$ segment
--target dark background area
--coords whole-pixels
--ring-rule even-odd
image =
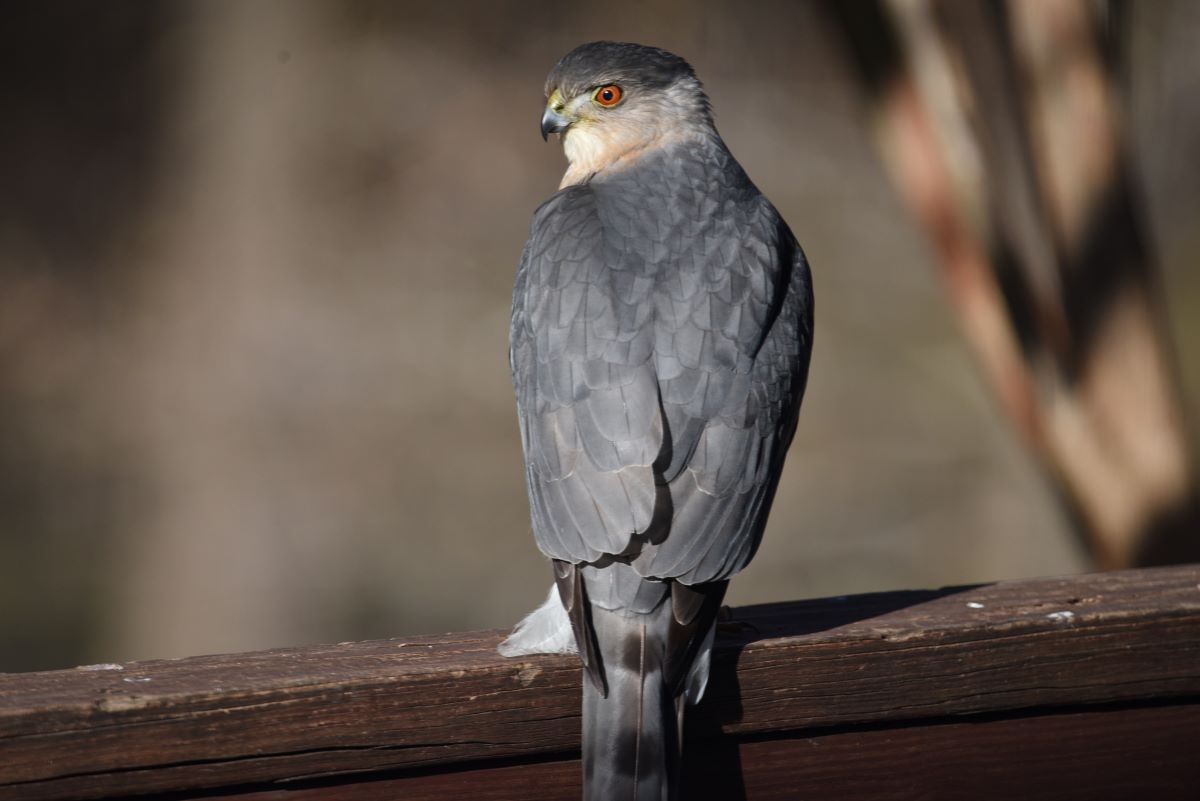
[[[827,22],[810,3],[661,2],[571,6],[560,3],[215,2],[10,3],[0,40],[0,671],[359,638],[508,626],[542,598],[551,576],[530,535],[506,349],[512,277],[533,209],[555,189],[565,163],[557,144],[543,144],[537,130],[543,77],[558,57],[582,41],[607,38],[655,43],[686,56],[708,88],[725,141],[790,223],[812,261],[817,298],[816,346],[808,396],[763,548],[729,592],[733,604],[1080,571],[1089,566],[1051,492],[987,394],[937,283],[929,248],[886,178],[871,140],[868,110]],[[1195,414],[1200,383],[1200,232],[1196,166],[1200,161],[1200,3],[1129,2],[1117,38],[1138,191],[1163,268],[1164,290],[1190,410]]]

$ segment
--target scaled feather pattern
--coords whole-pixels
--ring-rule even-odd
[[[581,46],[559,61],[547,81],[542,133],[561,132],[570,164],[562,188],[537,209],[515,279],[510,352],[534,538],[554,567],[555,589],[499,648],[507,656],[576,650],[584,669],[582,758],[584,799],[618,801],[678,798],[683,708],[700,700],[707,684],[717,616],[729,579],[751,560],[760,542],[805,389],[812,343],[812,291],[808,263],[788,226],[731,155],[713,126],[708,101],[690,66],[672,53],[638,45],[602,42]],[[601,110],[592,100],[608,84],[620,87],[620,102]]]

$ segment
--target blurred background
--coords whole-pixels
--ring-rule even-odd
[[[1063,573],[1171,559],[1140,547],[1155,531],[1194,532],[1194,441],[1187,432],[1200,402],[1200,49],[1200,2],[1044,3],[1054,18],[991,2],[982,19],[946,21],[932,3],[658,2],[345,2],[321,1],[51,2],[9,3],[0,32],[0,672],[510,625],[542,598],[552,578],[531,537],[506,351],[512,280],[533,209],[555,189],[565,165],[560,146],[538,136],[544,74],[577,43],[604,38],[653,43],[686,56],[707,86],[724,140],[789,222],[812,262],[818,306],[809,394],[762,549],[728,595],[737,604]],[[1106,445],[1111,420],[1128,420],[1150,468]],[[1074,212],[1100,193],[1117,217]],[[1054,152],[1091,159],[1055,173]],[[1089,471],[1110,457],[1122,468],[1089,482]],[[1125,308],[1123,328],[1106,338],[1106,321]],[[1105,505],[1150,476],[1128,503]],[[1083,110],[1055,128],[1056,108]],[[1102,267],[1119,250],[1125,269]],[[1006,191],[1010,175],[1034,176]]]

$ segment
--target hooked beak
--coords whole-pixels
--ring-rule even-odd
[[[564,133],[571,123],[563,116],[548,105],[541,118],[541,132],[544,141],[547,140],[550,133]]]

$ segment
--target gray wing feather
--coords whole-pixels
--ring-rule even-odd
[[[517,275],[511,347],[536,539],[546,555],[569,562],[593,562],[605,555],[626,555],[639,575],[694,584],[727,578],[749,562],[760,538],[803,393],[811,344],[811,294],[808,264],[786,225],[725,152],[707,154],[726,163],[687,162],[671,181],[647,166],[601,182],[563,189],[539,210]]]
[[[542,551],[553,558],[578,564],[626,550],[633,535],[649,528],[656,500],[652,466],[662,449],[663,429],[647,321],[651,318],[647,278],[620,269],[623,262],[619,246],[600,224],[592,193],[584,186],[559,192],[535,214],[533,229],[518,272],[510,350],[527,463],[527,476],[536,538]]]
[[[812,301],[808,266],[802,251],[775,212],[764,202],[767,211],[730,239],[743,242],[731,269],[713,284],[672,340],[676,350],[664,361],[669,378],[660,374],[663,408],[675,452],[663,477],[668,486],[673,515],[669,534],[648,544],[632,563],[640,575],[673,578],[690,585],[727,578],[749,563],[759,543],[794,427],[806,381],[811,342]],[[719,247],[720,259],[730,258],[729,250]]]

